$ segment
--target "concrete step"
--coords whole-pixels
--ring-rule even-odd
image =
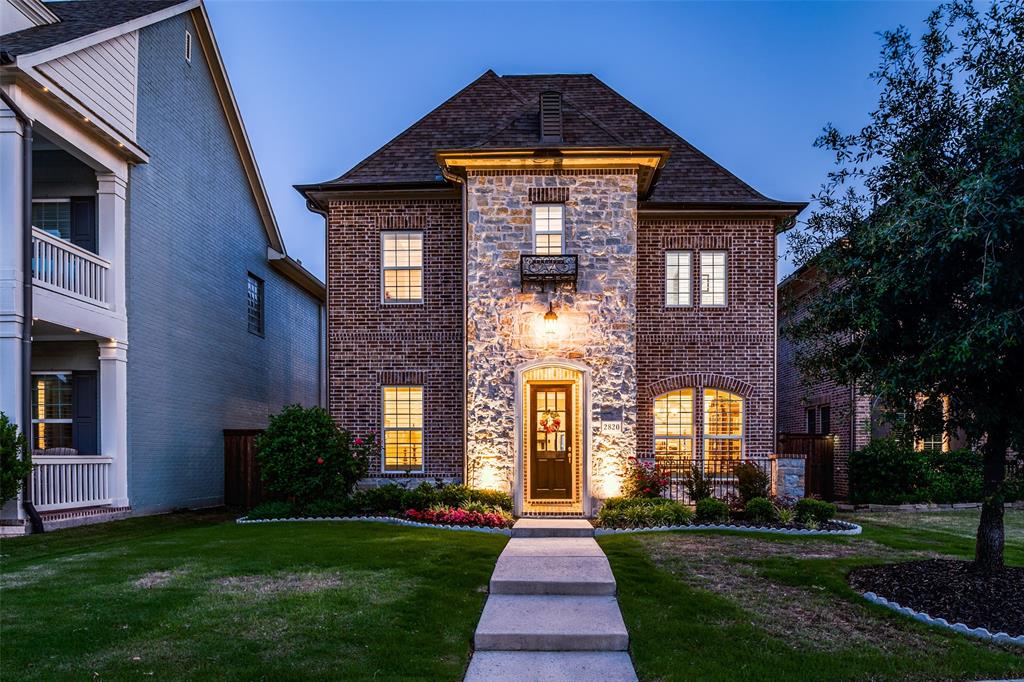
[[[594,537],[594,528],[590,522],[580,519],[554,519],[520,518],[514,525],[512,531],[512,538],[547,538],[558,537],[562,538],[589,537]]]
[[[536,557],[547,556],[578,557],[605,557],[604,553],[593,538],[511,538],[502,552],[502,556],[532,556]]]
[[[572,595],[615,595],[616,584],[607,559],[603,557],[516,556],[503,554],[498,560],[490,582],[490,594]]]
[[[532,681],[539,682],[635,682],[637,678],[627,652],[555,652],[533,651],[477,651],[472,657],[464,681],[469,682]]]
[[[628,635],[615,598],[605,596],[489,595],[475,635],[476,650],[487,651],[625,651],[628,646]]]

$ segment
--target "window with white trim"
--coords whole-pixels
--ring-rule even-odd
[[[185,47],[184,54],[186,62],[190,63],[192,56],[192,37],[190,31],[185,31]]]
[[[692,293],[691,289],[692,275],[692,255],[690,251],[667,251],[665,263],[665,279],[666,305],[672,307],[692,305]]]
[[[727,302],[727,251],[702,251],[700,255],[701,307],[724,307]]]
[[[743,398],[721,389],[704,389],[704,454],[706,458],[717,457],[727,457],[733,459],[740,459],[743,451]]]
[[[73,448],[73,388],[71,372],[32,372],[32,446],[34,450],[45,450],[51,448]]]
[[[382,295],[384,303],[423,303],[423,233],[414,231],[382,232]]]
[[[58,199],[32,199],[32,225],[37,228],[66,241],[71,241],[71,208],[70,199],[62,198]]]
[[[561,255],[564,250],[564,206],[560,204],[541,204],[533,206],[534,249],[534,253],[540,255]]]
[[[655,457],[676,458],[693,458],[694,412],[694,388],[685,388],[665,394],[655,399],[654,412],[654,435]]]
[[[383,392],[383,472],[416,472],[423,470],[423,386],[384,386]]]

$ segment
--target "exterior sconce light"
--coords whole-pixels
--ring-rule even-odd
[[[553,310],[551,301],[549,301],[549,308],[544,317],[544,331],[546,336],[550,337],[554,337],[556,333],[558,316]]]

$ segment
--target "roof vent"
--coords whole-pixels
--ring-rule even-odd
[[[560,92],[552,91],[540,93],[540,126],[542,142],[562,142],[562,97]]]

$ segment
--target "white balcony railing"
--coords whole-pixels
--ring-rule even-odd
[[[29,483],[29,496],[38,511],[47,511],[83,507],[107,505],[111,503],[110,486],[111,456],[54,456],[38,455],[33,457],[34,466]]]
[[[37,228],[33,227],[32,236],[32,271],[33,279],[36,284],[85,301],[105,307],[109,305],[108,290],[108,279],[110,271],[110,263],[87,250]]]

